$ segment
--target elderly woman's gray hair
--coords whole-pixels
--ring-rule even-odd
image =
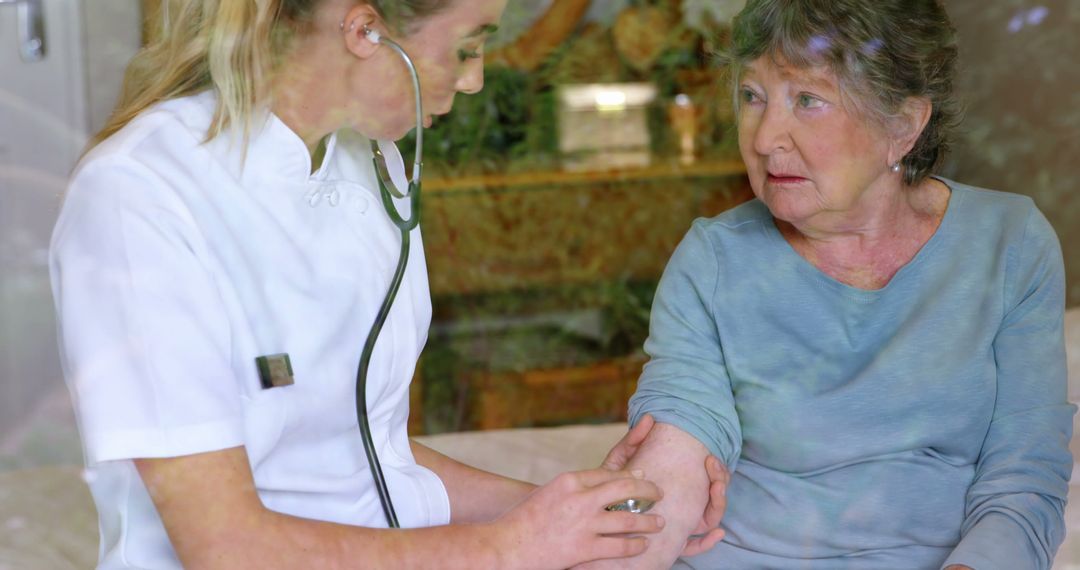
[[[748,0],[747,5],[734,20],[730,45],[720,56],[720,62],[729,66],[736,94],[735,105],[739,105],[738,84],[743,68],[764,54],[797,67],[825,66],[835,73],[845,97],[864,116],[886,127],[897,114],[908,97],[927,97],[934,107],[928,123],[914,147],[901,161],[906,184],[915,184],[929,175],[942,159],[948,147],[950,135],[959,119],[959,107],[952,90],[956,58],[955,31],[941,3],[936,0]]]

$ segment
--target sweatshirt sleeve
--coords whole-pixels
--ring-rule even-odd
[[[644,346],[651,360],[645,366],[636,391],[630,402],[630,418],[633,425],[646,413],[653,415],[656,421],[672,425],[692,435],[734,471],[741,448],[741,430],[713,311],[718,269],[717,251],[712,246],[703,223],[699,221],[694,225],[675,251],[660,281],[652,306],[649,336]]]
[[[976,465],[976,473],[966,497],[965,519],[961,529],[961,541],[943,565],[962,564],[978,570],[1029,568],[1049,569],[1065,534],[1063,514],[1073,462],[1068,447],[1075,407],[1067,402],[1067,378],[1063,331],[1064,297],[1064,270],[1060,247],[1052,228],[1039,211],[1032,206],[1020,247],[1013,249],[1006,261],[1005,316],[993,344],[997,376],[997,394],[993,416]]]

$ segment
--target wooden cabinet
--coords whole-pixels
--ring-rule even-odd
[[[714,215],[751,197],[741,160],[711,160],[690,165],[665,162],[646,168],[597,172],[542,172],[432,180],[424,185],[422,224],[433,297],[440,297],[583,284],[612,279],[658,280],[672,251],[696,217]]]
[[[717,160],[688,165],[667,162],[636,170],[581,173],[549,172],[429,180],[424,187],[422,222],[434,307],[432,332],[414,385],[413,426],[414,432],[535,426],[623,419],[644,359],[641,349],[651,294],[672,252],[697,217],[715,215],[752,197],[741,161]],[[607,319],[623,300],[610,298],[624,291],[627,283],[648,290],[632,332],[613,330],[626,323],[597,324],[592,334],[582,334],[579,353],[565,321],[576,318]],[[605,342],[622,334],[620,343]]]

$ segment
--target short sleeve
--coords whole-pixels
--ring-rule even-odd
[[[718,261],[703,224],[698,221],[677,248],[663,274],[653,302],[649,336],[644,346],[651,360],[645,366],[636,391],[630,401],[630,419],[634,424],[646,413],[652,414],[656,421],[673,425],[695,437],[733,470],[741,450],[741,429],[712,306],[717,282]]]
[[[207,267],[205,246],[182,204],[163,180],[137,163],[121,158],[108,157],[89,162],[74,176],[51,242],[50,267],[64,372],[72,394],[88,464],[121,459],[179,456],[234,447],[244,442],[240,390],[231,368],[229,319],[219,290]]]

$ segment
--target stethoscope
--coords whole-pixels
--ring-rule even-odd
[[[388,216],[401,233],[401,247],[397,267],[386,295],[369,332],[358,367],[356,381],[356,407],[358,422],[365,451],[372,473],[378,495],[389,527],[399,529],[399,524],[371,435],[368,418],[366,398],[366,382],[368,369],[375,344],[398,292],[407,265],[410,243],[410,232],[419,224],[423,141],[423,115],[419,77],[412,60],[400,45],[365,26],[364,31],[367,38],[377,44],[385,44],[396,52],[406,63],[412,78],[416,101],[416,147],[412,179],[405,194],[398,192],[389,173],[385,157],[374,140],[371,144],[381,199]],[[605,507],[608,511],[625,511],[633,513],[646,513],[653,505],[653,501],[631,498]],[[402,218],[393,201],[393,197],[410,199],[409,219]]]
[[[389,527],[400,528],[371,435],[368,417],[366,397],[367,374],[375,344],[395,299],[406,269],[410,247],[410,232],[419,224],[423,141],[423,114],[419,76],[411,59],[399,44],[382,36],[376,31],[364,26],[364,33],[369,40],[377,44],[384,44],[399,54],[406,64],[411,75],[415,94],[417,123],[416,132],[416,146],[412,180],[408,183],[408,190],[404,195],[397,190],[389,173],[385,157],[374,140],[371,144],[381,200],[392,223],[401,231],[401,246],[397,266],[385,297],[369,332],[357,369],[355,398],[358,422],[364,447],[379,498]],[[393,202],[393,197],[410,199],[409,218],[403,218]]]

